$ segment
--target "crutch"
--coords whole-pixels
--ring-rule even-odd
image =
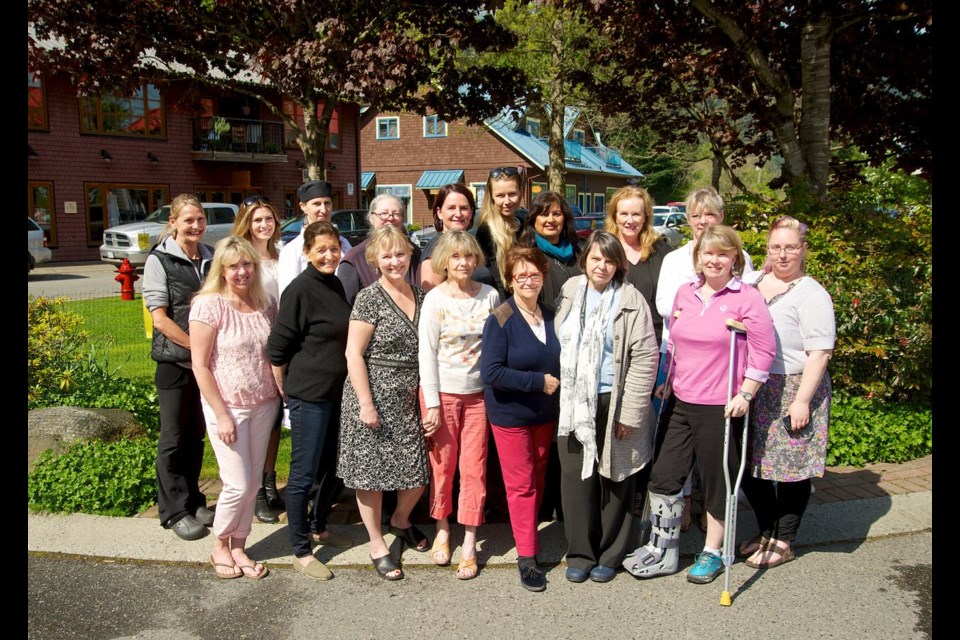
[[[667,364],[666,376],[664,382],[664,388],[663,397],[658,407],[655,426],[653,433],[653,438],[654,448],[656,445],[656,438],[661,426],[663,412],[665,407],[670,390],[670,378],[675,358],[675,348],[670,353],[670,357]],[[640,519],[641,526],[640,543],[645,544],[644,538],[646,534],[644,532],[646,524],[644,524],[649,522],[650,512],[649,495],[647,491]],[[681,310],[677,310],[672,317],[673,322],[680,316]]]
[[[749,418],[749,404],[744,419],[744,427],[742,437],[741,459],[735,483],[731,487],[731,480],[728,462],[732,437],[731,430],[732,418],[728,416],[725,421],[723,456],[723,465],[726,495],[722,559],[724,566],[724,588],[720,600],[721,606],[730,606],[732,603],[730,591],[730,567],[734,560],[734,551],[738,502],[738,495],[746,463],[746,452]],[[738,333],[747,334],[745,325],[729,317],[725,323],[730,332],[730,346],[727,397],[728,404],[733,397],[736,337]]]

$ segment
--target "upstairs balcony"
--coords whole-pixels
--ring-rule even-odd
[[[620,168],[622,165],[622,157],[620,152],[605,146],[598,146],[594,147],[587,147],[587,149],[597,155],[605,164],[607,166],[614,168]]]
[[[213,116],[206,116],[192,119],[192,140],[191,155],[194,160],[205,161],[256,163],[288,163],[284,142],[284,130],[282,122]]]

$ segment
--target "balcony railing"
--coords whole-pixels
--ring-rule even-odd
[[[583,145],[579,142],[575,140],[564,140],[565,155],[565,159],[567,162],[582,163],[582,151]]]
[[[192,151],[211,151],[214,155],[218,152],[269,155],[285,155],[283,122],[207,116],[192,119],[193,138]]]
[[[620,152],[605,146],[598,146],[596,147],[588,147],[588,149],[594,153],[608,166],[616,168],[620,168],[622,165],[622,157]]]

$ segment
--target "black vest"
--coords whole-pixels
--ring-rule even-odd
[[[198,279],[193,263],[189,260],[164,252],[155,250],[150,253],[160,260],[166,275],[167,289],[169,305],[166,313],[184,332],[188,332],[191,296],[202,286],[202,279]],[[151,356],[156,362],[189,362],[191,358],[191,351],[171,341],[154,327],[153,334]],[[205,277],[211,262],[206,260],[201,263],[201,278]]]

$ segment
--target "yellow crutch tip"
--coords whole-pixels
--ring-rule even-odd
[[[731,601],[731,594],[725,590],[721,595],[720,600],[720,604],[723,606],[731,606],[732,602]]]

